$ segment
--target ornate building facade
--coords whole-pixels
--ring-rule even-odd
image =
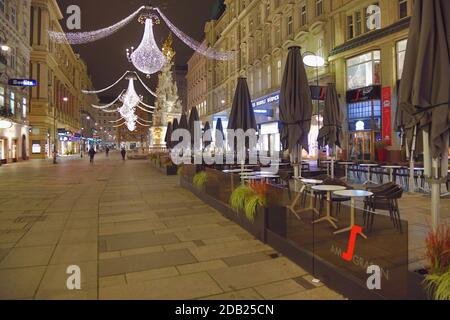
[[[30,155],[29,142],[29,87],[21,86],[11,85],[10,81],[14,79],[29,79],[30,76],[29,71],[30,53],[31,49],[29,44],[30,24],[30,8],[31,0],[11,1],[0,0],[0,43],[1,47],[0,52],[0,163],[9,163],[28,159]]]
[[[197,109],[202,120],[207,116],[207,108],[206,104],[207,96],[206,68],[206,58],[198,53],[194,53],[192,57],[188,60],[188,72],[186,76],[187,82],[187,102],[188,110],[195,106]]]
[[[311,88],[316,101],[314,125],[319,127],[321,118],[316,109],[322,107],[323,87],[330,82],[336,83],[342,106],[347,131],[344,155],[355,160],[375,160],[375,141],[386,140],[391,146],[391,156],[395,157],[400,145],[393,126],[396,109],[396,95],[401,74],[413,0],[225,0],[226,9],[220,17],[207,23],[205,27],[205,41],[217,49],[235,52],[235,59],[228,61],[207,60],[206,69],[202,76],[206,78],[206,109],[202,117],[206,120],[214,120],[219,117],[226,121],[231,105],[238,76],[246,76],[254,104],[258,122],[269,135],[268,140],[277,140],[277,134],[273,122],[278,121],[278,111],[279,91],[288,49],[292,45],[302,46],[302,52],[311,52],[324,58],[325,65],[317,69],[307,67],[308,76],[313,86],[318,82],[320,87]],[[190,71],[188,78],[193,76]]]
[[[95,96],[87,96],[82,94],[80,90],[93,88],[88,74],[86,65],[74,51],[69,44],[50,42],[48,31],[63,32],[60,21],[63,17],[56,0],[32,0],[31,5],[31,78],[38,80],[38,86],[32,89],[30,117],[31,129],[30,142],[33,150],[30,157],[43,159],[51,156],[56,142],[58,155],[63,155],[79,153],[81,144],[81,110],[86,110],[91,104],[97,100]]]

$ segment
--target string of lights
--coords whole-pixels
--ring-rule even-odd
[[[51,31],[48,32],[51,40],[57,43],[81,44],[90,43],[107,37],[113,34],[125,26],[133,20],[146,6],[141,6],[139,9],[127,17],[115,24],[111,26],[101,29],[93,31],[87,32],[79,32],[67,33]]]
[[[92,107],[98,109],[105,109],[109,108],[115,104],[116,102],[120,100],[122,96],[125,91],[124,89],[120,94],[115,100],[108,104],[101,106],[92,104]]]
[[[109,86],[103,89],[99,90],[90,91],[86,90],[82,90],[82,93],[87,94],[96,94],[104,92],[109,90],[115,86],[126,77],[129,72],[130,71],[126,71],[116,82]]]
[[[188,46],[195,51],[211,59],[224,61],[233,59],[235,55],[233,52],[223,52],[215,50],[214,48],[208,47],[192,38],[184,33],[173,24],[162,12],[159,8],[154,8],[158,13],[172,32],[182,41]]]
[[[157,98],[157,96],[155,92],[153,91],[146,85],[137,72],[133,71],[133,72],[136,76],[137,78],[140,82],[143,87],[152,95],[156,98]]]

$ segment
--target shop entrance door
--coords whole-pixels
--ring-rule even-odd
[[[372,131],[360,131],[351,133],[350,138],[350,156],[352,160],[363,161],[365,160],[370,161],[374,161],[374,146],[373,142],[374,140],[374,135]]]

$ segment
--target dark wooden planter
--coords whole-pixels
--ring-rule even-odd
[[[170,176],[177,175],[177,171],[178,167],[174,165],[175,166],[169,166],[165,168],[166,175]]]

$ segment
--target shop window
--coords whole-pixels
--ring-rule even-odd
[[[402,19],[408,16],[408,0],[398,0],[399,20],[400,19]]]
[[[348,112],[349,128],[350,131],[368,131],[373,130],[377,131],[381,130],[382,109],[380,100],[372,100],[368,101],[353,103],[349,103],[347,108]]]
[[[397,67],[397,80],[401,79],[403,71],[405,57],[407,44],[407,39],[405,39],[398,42],[397,41],[396,47]]]
[[[347,60],[347,86],[349,90],[365,87],[373,85],[378,85],[381,83],[380,58],[380,51],[376,50]]]

